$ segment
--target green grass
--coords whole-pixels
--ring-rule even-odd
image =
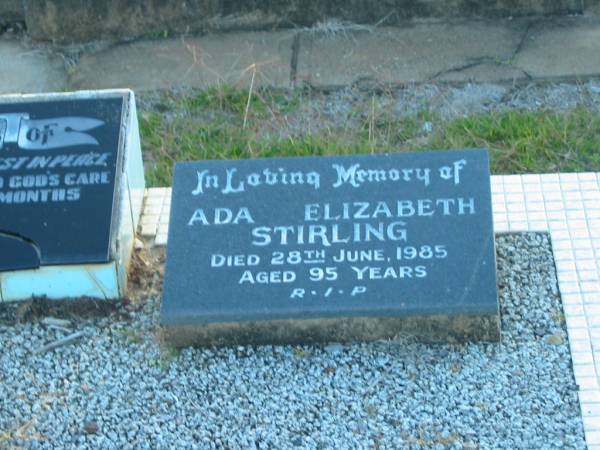
[[[257,158],[281,156],[335,155],[395,151],[481,147],[489,148],[491,153],[491,169],[493,173],[538,173],[600,170],[600,117],[591,110],[580,108],[563,111],[513,111],[486,113],[445,121],[432,111],[420,111],[410,117],[401,117],[380,105],[375,98],[356,103],[342,119],[321,118],[317,112],[301,108],[310,100],[300,92],[286,93],[271,90],[260,90],[251,93],[227,85],[183,95],[165,94],[152,111],[141,111],[140,123],[148,186],[166,186],[171,184],[173,162],[191,160]],[[293,120],[312,119],[313,129],[289,125]]]
[[[489,147],[492,154],[491,168],[493,173],[517,173],[595,171],[600,169],[600,116],[585,108],[577,108],[565,112],[547,111],[514,111],[473,116],[454,120],[445,125],[431,140],[429,144],[434,148],[455,147]]]
[[[345,144],[337,140],[327,139],[321,135],[309,135],[298,138],[289,137],[282,140],[259,138],[252,132],[228,125],[201,124],[189,119],[180,119],[167,124],[163,122],[159,116],[153,114],[142,119],[141,128],[144,152],[148,156],[146,164],[146,178],[149,186],[167,186],[171,184],[172,168],[175,161],[186,161],[210,159],[234,159],[282,156],[298,156],[348,154],[361,153],[362,148],[360,142]]]

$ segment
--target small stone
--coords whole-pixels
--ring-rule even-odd
[[[539,326],[535,328],[534,331],[535,336],[540,338],[546,335],[546,329],[543,327]]]
[[[557,334],[552,334],[554,335],[550,335],[545,338],[545,342],[550,345],[561,345],[563,342],[563,338],[561,335]]]
[[[88,421],[84,426],[84,431],[89,434],[95,434],[99,431],[99,427],[96,421]]]
[[[343,345],[339,344],[330,344],[326,346],[325,345],[324,349],[327,353],[334,354],[338,354],[342,352],[343,350]]]
[[[44,325],[51,326],[66,327],[70,327],[72,323],[68,320],[64,319],[60,319],[52,317],[46,317],[41,321]]]
[[[589,90],[593,93],[598,94],[600,93],[600,85],[594,83],[590,81],[588,85]]]
[[[144,242],[138,238],[136,238],[134,242],[134,248],[138,250],[143,249],[145,246]]]

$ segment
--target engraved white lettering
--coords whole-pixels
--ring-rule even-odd
[[[446,180],[453,180],[455,185],[460,183],[460,171],[464,168],[467,163],[465,159],[454,162],[452,166],[443,166],[439,168],[440,177]]]
[[[333,169],[336,171],[337,178],[332,187],[337,188],[345,184],[348,184],[356,188],[365,182],[374,183],[379,183],[389,181],[402,181],[409,182],[415,180],[420,181],[427,187],[430,183],[430,168],[424,168],[382,169],[361,169],[359,164],[354,164],[346,168],[339,164],[332,164]]]
[[[198,221],[203,225],[221,225],[232,224],[236,225],[242,222],[249,224],[255,223],[248,208],[243,207],[234,212],[234,211],[228,208],[214,208],[211,216],[212,222],[208,219],[203,208],[196,209],[188,222],[188,225],[195,225]]]
[[[252,245],[259,246],[265,246],[270,244],[283,245],[321,245],[325,247],[330,247],[335,244],[343,244],[351,242],[381,242],[385,241],[406,242],[407,238],[406,223],[399,221],[388,223],[379,222],[375,224],[369,223],[336,224],[324,225],[320,224],[279,226],[271,227],[265,226],[253,228],[252,233],[253,238]],[[197,220],[202,221],[201,215]]]
[[[253,172],[245,174],[239,174],[238,169],[234,167],[225,170],[225,181],[220,193],[227,194],[232,194],[246,192],[248,187],[255,188],[262,186],[273,186],[277,184],[290,185],[308,185],[316,189],[320,189],[320,177],[319,173],[313,171],[304,173],[300,171],[292,172],[288,172],[282,168],[278,168],[276,172],[269,169],[265,169],[261,172]],[[209,189],[221,188],[221,177],[217,174],[211,173],[207,170],[196,172],[196,186],[191,192],[193,196],[203,194]]]

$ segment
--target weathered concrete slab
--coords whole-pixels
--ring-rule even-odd
[[[256,2],[216,0],[192,0],[183,2],[179,0],[165,0],[149,2],[145,0],[37,0],[24,0],[27,27],[33,39],[48,40],[59,43],[81,42],[103,38],[119,39],[168,33],[184,33],[201,31],[262,30],[278,27],[310,26],[336,19],[340,21],[368,24],[384,23],[388,25],[397,24],[407,19],[436,17],[443,18],[515,17],[533,15],[551,15],[582,14],[584,3],[580,0],[496,0],[492,1],[452,0],[390,0],[383,2],[376,0],[349,1],[343,0],[276,0]]]
[[[296,80],[318,86],[347,85],[364,78],[371,78],[383,83],[400,83],[436,80],[457,72],[460,68],[482,63],[493,63],[511,60],[526,29],[526,23],[517,21],[476,21],[460,23],[411,24],[401,28],[379,28],[371,30],[340,32],[335,34],[313,33],[304,33],[301,42]],[[482,82],[497,78],[489,73],[484,75]]]
[[[534,77],[590,76],[600,74],[600,18],[565,18],[560,20],[539,22],[533,25],[523,45],[514,62],[516,66],[521,68]]]
[[[27,48],[15,41],[1,40],[0,45],[0,94],[17,93],[26,93],[60,91],[65,89],[67,77],[62,59],[56,56],[51,55],[41,50]]]
[[[558,19],[524,19],[485,21],[480,20],[445,23],[406,23],[400,27],[377,27],[353,26],[300,32],[297,40],[293,31],[231,33],[193,38],[138,41],[111,47],[98,52],[84,52],[77,66],[66,76],[62,58],[11,40],[0,40],[0,60],[11,62],[0,66],[0,93],[59,91],[69,88],[110,88],[129,87],[136,90],[161,89],[183,86],[202,87],[224,83],[247,87],[256,68],[255,85],[289,87],[293,78],[297,86],[306,81],[315,87],[346,86],[354,82],[399,84],[413,82],[510,82],[533,78],[574,77],[596,76],[600,74],[600,17],[574,17]]]
[[[265,85],[286,87],[290,86],[290,65],[293,36],[291,32],[252,32],[248,33],[214,35],[196,38],[142,41],[113,47],[98,53],[84,55],[70,79],[72,87],[89,89],[126,87],[136,90],[162,89],[180,86],[205,87],[222,83],[248,85],[255,71],[255,85]]]

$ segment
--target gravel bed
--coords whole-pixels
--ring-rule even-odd
[[[111,313],[72,316],[63,325],[39,316],[14,324],[0,323],[0,447],[89,449],[296,448],[440,448],[585,448],[582,423],[549,237],[541,233],[497,235],[498,270],[503,332],[501,344],[425,345],[406,339],[365,344],[288,347],[242,347],[223,349],[186,349],[179,352],[162,348],[156,339],[159,293],[148,287],[139,312],[129,305],[128,319],[123,318],[124,305],[117,305]],[[74,332],[85,333],[75,344],[36,354],[43,345]]]
[[[264,137],[276,137],[299,136],[323,130],[363,127],[371,108],[375,108],[379,114],[400,118],[412,117],[425,111],[435,111],[444,120],[481,113],[517,110],[537,110],[542,109],[560,111],[581,107],[600,113],[600,79],[591,79],[585,82],[563,82],[559,83],[535,81],[526,84],[488,83],[429,84],[422,83],[384,89],[380,86],[362,86],[358,84],[329,91],[313,91],[302,98],[301,105],[284,114],[284,120],[262,122],[256,131]],[[164,91],[148,91],[137,94],[136,102],[140,111],[152,111],[160,113],[167,119],[174,115],[187,113],[164,106]],[[214,121],[214,110],[193,111],[194,119],[209,122]],[[168,92],[174,96],[183,98],[195,95],[199,90],[190,88],[178,88]],[[297,91],[283,90],[283,94],[290,96],[297,95]]]

